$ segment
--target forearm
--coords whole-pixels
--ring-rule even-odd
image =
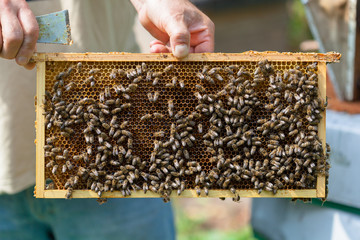
[[[8,59],[16,59],[17,63],[26,67],[29,67],[28,63],[30,58],[35,50],[36,44],[39,32],[39,28],[34,15],[25,1],[26,0],[0,0],[0,57]]]

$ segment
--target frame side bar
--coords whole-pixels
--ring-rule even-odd
[[[318,68],[318,85],[320,98],[325,102],[326,100],[326,63],[320,62]],[[322,114],[322,118],[318,126],[318,131],[319,137],[322,143],[324,154],[326,154],[326,112],[325,110]],[[317,182],[316,186],[317,192],[317,197],[325,198],[326,192],[325,194],[326,188],[326,179],[325,175],[322,174],[317,176]],[[319,165],[321,160],[320,159],[318,163]]]
[[[36,183],[35,194],[36,198],[44,198],[45,180],[45,168],[43,143],[45,140],[45,131],[43,111],[42,104],[44,99],[45,89],[45,62],[37,62],[37,86],[36,109]]]

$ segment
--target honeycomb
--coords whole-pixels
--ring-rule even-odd
[[[64,61],[47,60],[45,66],[45,99],[42,105],[45,122],[45,138],[42,143],[45,151],[45,169],[46,189],[67,190],[66,198],[71,197],[72,190],[94,190],[100,198],[104,192],[120,191],[123,196],[130,196],[133,191],[155,192],[167,202],[172,191],[180,195],[185,189],[194,189],[199,196],[203,192],[207,195],[210,190],[230,190],[234,195],[234,200],[239,199],[236,190],[268,191],[276,195],[279,189],[315,189],[317,178],[327,173],[328,168],[322,142],[318,136],[318,127],[327,103],[319,96],[318,83],[318,61],[276,61],[272,60],[252,61]]]

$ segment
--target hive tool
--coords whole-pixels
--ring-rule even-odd
[[[69,14],[67,9],[62,11],[56,12],[44,15],[38,16],[36,17],[39,27],[39,36],[37,42],[40,43],[49,43],[58,44],[71,45],[72,42],[71,37],[70,25],[69,18]]]

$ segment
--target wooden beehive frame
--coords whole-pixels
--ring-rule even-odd
[[[45,162],[43,145],[45,141],[45,133],[43,109],[41,105],[44,98],[45,90],[45,67],[47,61],[152,61],[179,61],[170,54],[140,54],[118,53],[38,53],[32,58],[37,64],[37,69],[36,124],[36,183],[35,196],[38,198],[64,198],[67,190],[45,190]],[[289,53],[267,52],[255,52],[251,51],[249,52],[230,54],[221,53],[205,54],[191,54],[186,58],[180,61],[221,61],[225,62],[236,61],[252,61],[256,62],[265,59],[272,61],[296,61],[294,62],[309,61],[318,62],[318,85],[320,97],[325,100],[326,96],[326,62],[338,62],[341,55],[337,53],[318,54],[314,53]],[[321,198],[325,197],[326,185],[326,177],[323,175],[317,177],[316,189],[288,190],[286,189],[280,190],[274,195],[273,193],[264,191],[260,194],[255,190],[237,190],[238,196],[255,198],[259,197],[282,198]],[[97,198],[98,196],[94,191],[88,190],[73,190],[72,198]],[[318,133],[323,145],[325,152],[326,134],[325,125],[326,117],[324,111],[319,127]],[[234,195],[228,190],[210,190],[208,197],[233,197]],[[158,194],[151,192],[144,194],[143,191],[134,191],[131,195],[132,198],[155,197],[159,197]],[[112,192],[105,192],[102,197],[107,198],[123,198],[122,194],[118,191]],[[195,190],[185,190],[179,197],[198,197]],[[178,197],[174,191],[171,197]],[[203,192],[199,197],[206,197]]]

